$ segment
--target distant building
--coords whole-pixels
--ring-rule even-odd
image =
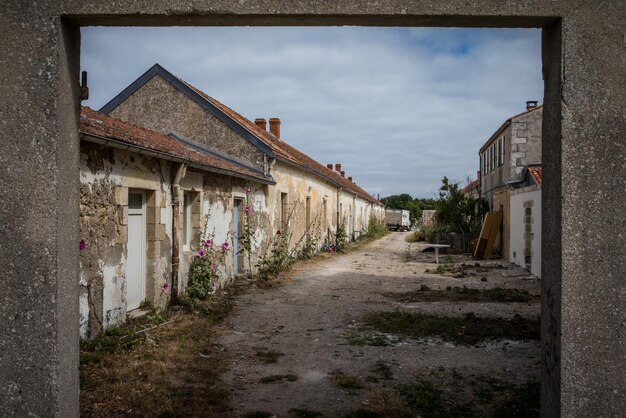
[[[508,184],[508,187],[499,189],[494,195],[494,203],[502,214],[502,227],[498,244],[498,248],[505,259],[525,268],[537,276],[541,278],[541,221],[542,217],[541,198],[542,168],[539,164],[526,167],[521,180]]]
[[[436,220],[436,210],[423,210],[422,212],[421,225],[424,226],[431,226],[435,224]]]
[[[479,150],[480,164],[480,194],[488,201],[490,209],[496,211],[500,209],[494,206],[494,193],[502,188],[507,187],[507,183],[522,180],[527,166],[533,164],[540,164],[542,160],[541,151],[542,120],[543,106],[538,106],[536,101],[528,101],[526,111],[508,119],[495,131]]]
[[[478,171],[476,180],[470,182],[460,190],[462,195],[476,199],[480,198],[480,171]]]

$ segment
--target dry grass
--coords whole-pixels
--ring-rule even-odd
[[[499,302],[503,303],[514,302],[530,302],[539,300],[539,295],[533,295],[524,290],[500,288],[484,289],[475,289],[464,286],[460,287],[455,286],[445,290],[431,290],[427,289],[401,293],[389,292],[382,294],[386,297],[402,303],[443,301],[474,302]]]
[[[226,315],[232,305],[231,298],[238,289],[234,287],[205,305],[205,315],[187,310],[170,311],[164,314],[164,322],[175,321],[139,334],[133,333],[153,324],[146,318],[130,322],[122,328],[115,329],[81,345],[81,391],[80,395],[81,416],[94,417],[128,416],[139,417],[233,417],[230,405],[230,391],[219,379],[227,364],[223,350],[214,344],[214,324]]]

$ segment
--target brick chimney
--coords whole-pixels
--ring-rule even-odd
[[[341,172],[341,164],[337,163],[335,165],[335,171],[337,172]]]
[[[345,171],[340,171],[341,177],[345,177]]]
[[[266,119],[264,118],[256,118],[254,122],[256,126],[257,126],[265,131],[267,130],[267,126]]]
[[[527,101],[526,103],[526,107],[527,111],[535,108],[538,107],[538,101]]]
[[[269,121],[270,131],[276,138],[280,139],[280,126],[281,122],[279,118],[270,118]]]
[[[332,171],[333,169],[333,164],[331,163],[329,164],[327,164],[326,167],[330,170]]]

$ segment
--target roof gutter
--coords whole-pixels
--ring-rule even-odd
[[[244,179],[264,184],[273,185],[277,183],[273,180],[268,180],[228,170],[215,167],[210,165],[199,163],[188,158],[178,157],[160,151],[156,151],[148,148],[136,145],[132,145],[121,141],[89,133],[80,132],[80,136],[83,140],[97,144],[110,146],[114,148],[136,152],[140,154],[178,163],[185,163],[187,166],[210,172]]]

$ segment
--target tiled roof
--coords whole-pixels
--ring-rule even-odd
[[[343,188],[348,190],[373,203],[377,203],[379,201],[361,188],[361,187],[316,161],[312,158],[287,143],[282,139],[278,139],[271,133],[261,128],[251,121],[232,109],[205,93],[201,90],[179,78],[178,79],[215,106],[266,144],[270,146],[275,155],[279,158],[313,172],[319,176],[336,184]]]
[[[172,157],[194,163],[207,170],[258,181],[264,183],[274,183],[272,178],[250,167],[234,162],[184,143],[170,136],[143,128],[123,121],[87,107],[81,107],[80,130],[82,134],[126,144],[161,155]]]
[[[460,190],[461,193],[465,193],[477,187],[480,183],[480,179],[476,179],[465,186]]]
[[[540,166],[531,166],[527,168],[529,173],[533,178],[534,182],[538,185],[541,185],[542,181],[542,167]]]
[[[490,137],[483,145],[480,149],[478,153],[482,153],[491,143],[495,138],[499,136],[502,131],[511,124],[514,119],[543,108],[543,104],[538,106],[534,107],[525,111],[515,115],[507,119]]]

